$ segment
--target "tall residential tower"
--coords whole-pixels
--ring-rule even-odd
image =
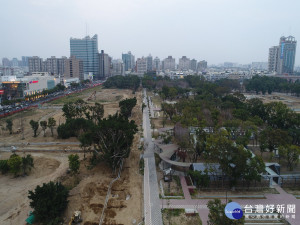
[[[131,55],[133,54],[129,51],[130,52],[123,54],[122,52],[122,59],[125,67],[125,71],[132,71],[135,67],[135,59],[134,55]]]
[[[270,48],[269,51],[268,68],[269,72],[275,72],[278,74],[293,74],[294,72],[295,57],[296,53],[296,48],[297,42],[293,36],[284,37],[284,36],[280,38],[279,45]]]

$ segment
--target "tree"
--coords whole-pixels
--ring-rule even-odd
[[[30,205],[34,210],[33,213],[35,215],[37,222],[40,222],[50,224],[58,220],[66,208],[68,203],[67,199],[69,194],[69,190],[60,183],[56,183],[52,182],[42,184],[44,186],[37,186],[34,191],[29,191],[28,198],[31,200]]]
[[[38,121],[31,120],[30,123],[31,126],[34,132],[34,137],[37,137],[37,131],[39,127],[39,125]]]
[[[125,76],[117,75],[118,76],[109,77],[103,85],[106,88],[114,88],[127,89],[131,89],[134,91],[136,91],[140,84],[140,79],[138,76],[134,75]]]
[[[191,171],[191,169],[188,173],[191,177],[195,183],[198,188],[203,187],[208,187],[209,185],[210,177],[209,179],[208,171],[206,170],[202,172],[203,171]]]
[[[56,121],[53,117],[49,117],[51,118],[48,118],[48,127],[49,127],[51,131],[51,135],[53,138],[53,130],[56,125]]]
[[[74,119],[69,119],[64,123],[59,126],[58,127],[57,129],[58,137],[64,139],[72,137],[78,137],[84,133],[92,129],[92,126],[94,126],[93,122],[90,120],[89,120],[82,118],[78,118]]]
[[[176,114],[176,111],[175,107],[171,104],[163,103],[161,104],[162,110],[164,113],[164,114],[168,115],[169,119],[172,120],[174,115]]]
[[[87,150],[90,149],[91,146],[93,141],[92,137],[93,136],[89,134],[91,133],[83,133],[80,137],[79,135],[80,146],[83,150],[84,154],[84,161],[85,159],[85,155]]]
[[[208,162],[219,162],[221,171],[226,174],[230,180],[230,186],[234,187],[238,179],[243,178],[248,181],[256,180],[260,178],[260,174],[264,171],[264,165],[262,168],[261,163],[262,161],[258,159],[252,160],[253,158],[251,152],[243,146],[235,143],[229,139],[229,135],[227,131],[223,130],[218,133],[211,135],[207,138],[207,142],[206,146],[205,157]],[[251,174],[248,173],[251,167]]]
[[[26,157],[22,157],[22,165],[23,175],[27,174],[27,171],[31,171],[31,170],[34,166],[33,159],[31,155],[29,153]]]
[[[226,216],[225,211],[225,207],[226,205],[221,203],[220,199],[209,200],[207,206],[209,210],[208,221],[208,225],[243,225],[245,221],[245,217],[243,216],[241,219],[237,220],[230,219]]]
[[[7,119],[6,122],[6,127],[9,131],[11,135],[12,133],[12,131],[13,123],[11,119]]]
[[[247,100],[246,103],[246,107],[249,112],[253,117],[256,116],[260,117],[262,120],[266,120],[267,115],[266,113],[265,106],[261,100],[257,98],[252,98],[254,99]]]
[[[44,133],[44,138],[45,136],[45,131],[47,128],[47,121],[40,121],[40,124]]]
[[[250,182],[254,180],[257,181],[261,181],[261,173],[265,171],[265,164],[262,158],[263,157],[255,156],[248,160],[246,169],[244,174],[243,177],[249,183],[248,187],[250,186]]]
[[[176,88],[172,87],[170,88],[169,89],[169,98],[172,100],[173,99],[177,96],[178,92]]]
[[[8,164],[10,171],[10,172],[14,174],[14,176],[17,176],[21,170],[22,162],[22,158],[16,154],[12,154],[8,160]]]
[[[95,103],[95,105],[93,106],[89,106],[89,108],[91,112],[91,114],[92,114],[90,118],[87,115],[87,118],[92,120],[94,123],[98,123],[102,118],[104,114],[104,107],[103,105],[99,103]]]
[[[293,125],[291,122],[291,118],[293,118],[293,114],[295,114],[288,106],[281,102],[272,102],[267,104],[266,103],[265,107],[267,115],[267,121],[269,125],[270,126],[277,129],[287,129]]]
[[[133,109],[137,102],[137,100],[134,96],[134,98],[128,99],[123,100],[119,102],[119,104],[121,115],[122,115],[128,118],[129,117],[131,116],[132,109]]]
[[[68,119],[72,119],[76,117],[76,112],[75,108],[74,103],[69,102],[65,104],[64,104],[62,109],[63,113],[63,115],[68,121]]]
[[[291,142],[291,138],[288,135],[287,131],[286,131],[279,129],[274,129],[270,127],[268,127],[262,131],[259,136],[259,140],[261,151],[265,151],[266,148],[268,148],[270,152],[272,152],[281,145],[285,145],[290,143]]]
[[[196,162],[198,157],[201,157],[202,153],[204,153],[206,150],[206,139],[208,135],[207,134],[203,129],[201,126],[200,128],[196,130],[196,135],[197,135],[196,137],[197,141],[195,146],[194,147],[195,153],[194,162]]]
[[[287,169],[288,167],[291,172],[293,170],[296,165],[297,167],[297,165],[299,161],[300,151],[300,147],[295,145],[287,145],[285,146],[280,146],[279,149],[279,154],[282,158],[286,159],[287,163]]]
[[[95,151],[98,154],[94,157],[99,157],[111,166],[112,169],[116,169],[119,165],[121,161],[129,156],[131,146],[133,141],[134,135],[137,131],[137,127],[134,121],[130,121],[125,117],[119,114],[114,114],[116,115],[111,115],[107,118],[102,119],[97,126],[96,126],[90,131],[85,135],[90,135],[93,139],[93,143]]]
[[[74,173],[77,173],[80,167],[80,165],[79,156],[76,154],[72,154],[68,156],[69,165],[69,169]]]

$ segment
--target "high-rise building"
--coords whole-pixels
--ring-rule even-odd
[[[64,61],[65,63],[64,68],[65,72],[64,77],[67,78],[79,78],[79,80],[84,80],[83,63],[84,62],[80,59],[78,59],[74,56],[72,56],[68,59],[65,59]]]
[[[152,71],[153,67],[153,58],[150,53],[149,56],[145,59],[147,59],[147,71]]]
[[[143,58],[138,58],[136,62],[136,72],[141,75],[145,74],[147,71],[147,58],[141,57]]]
[[[85,74],[92,73],[93,73],[95,79],[98,80],[99,78],[99,72],[98,43],[98,39],[96,33],[91,39],[89,35],[84,38],[80,39],[74,38],[70,38],[70,56],[76,56],[76,58],[81,59],[83,62],[83,69]]]
[[[199,61],[197,67],[197,71],[200,72],[204,72],[207,68],[207,61],[203,60],[201,61]]]
[[[268,71],[271,73],[275,73],[277,70],[277,60],[278,56],[279,48],[278,46],[274,46],[270,48],[269,47],[268,63]]]
[[[192,59],[190,62],[190,69],[193,71],[197,71],[197,60],[196,59]]]
[[[41,58],[37,56],[32,56],[34,57],[29,57],[28,59],[29,73],[36,72],[43,72],[43,62],[42,58]]]
[[[30,57],[26,56],[22,56],[22,66],[24,67],[28,67],[28,58]]]
[[[111,65],[111,59],[108,54],[104,53],[104,50],[101,50],[101,53],[99,53],[99,76],[100,78],[109,77],[111,74],[111,69],[110,71]]]
[[[17,58],[13,58],[11,61],[11,66],[14,67],[19,67],[19,62]]]
[[[190,59],[185,56],[181,56],[183,57],[179,59],[179,63],[178,68],[180,70],[189,70],[190,68]]]
[[[57,74],[59,75],[63,75],[65,72],[65,60],[68,58],[64,56],[60,57],[62,58],[57,58],[57,68],[58,66],[57,70]]]
[[[2,58],[2,66],[5,67],[10,67],[11,65],[11,61],[7,58]]]
[[[125,69],[123,61],[124,60],[118,59],[114,60],[112,60],[112,70],[111,72],[112,76],[119,75],[120,75],[124,76],[125,74]]]
[[[172,58],[172,56],[168,56],[168,58],[164,59],[163,62],[163,69],[164,71],[169,70],[174,71],[175,69],[176,64],[175,63],[175,58]]]
[[[278,54],[277,59],[277,73],[280,74],[285,74],[285,73],[289,74],[293,74],[294,70],[295,59],[296,51],[296,46],[297,42],[294,37],[290,36],[286,37],[282,37],[280,38]]]
[[[127,51],[129,52],[124,54],[122,52],[122,59],[124,63],[125,69],[125,71],[130,71],[134,70],[135,66],[135,58],[132,54],[131,51]]]
[[[161,69],[161,63],[159,58],[157,57],[155,57],[153,61],[153,70],[158,71],[162,70]]]
[[[44,72],[47,72],[52,75],[57,74],[58,74],[58,61],[56,57],[55,56],[51,56],[51,58],[47,58],[44,62]]]

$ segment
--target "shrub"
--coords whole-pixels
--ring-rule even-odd
[[[8,160],[0,160],[0,170],[2,174],[6,174],[9,170]]]

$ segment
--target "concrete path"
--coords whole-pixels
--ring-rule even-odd
[[[156,168],[154,154],[154,143],[152,142],[151,129],[149,115],[149,110],[146,98],[147,98],[146,90],[144,88],[144,102],[146,106],[143,112],[143,119],[144,139],[144,143],[145,147],[144,156],[145,165],[144,170],[144,207],[145,225],[163,225],[162,219],[160,203],[159,194],[159,189],[157,179]],[[151,102],[149,105],[152,106]]]

